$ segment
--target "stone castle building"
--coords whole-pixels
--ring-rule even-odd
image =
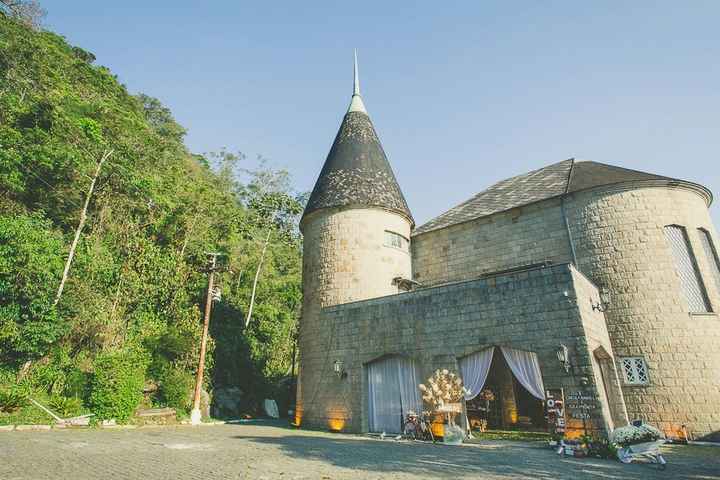
[[[304,237],[303,294],[296,421],[303,426],[358,432],[399,430],[404,413],[423,408],[416,386],[438,368],[447,368],[495,390],[496,404],[487,415],[503,426],[542,426],[544,395],[559,391],[565,398],[568,429],[606,431],[636,418],[648,421],[676,437],[684,425],[692,437],[720,440],[720,276],[717,232],[707,211],[713,197],[708,189],[695,183],[588,161],[566,160],[497,183],[422,226],[416,226],[360,96],[356,66],[355,87],[351,102],[300,222]],[[489,369],[479,373],[470,366],[489,363]]]

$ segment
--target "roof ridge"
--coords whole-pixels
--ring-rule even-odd
[[[572,162],[569,170],[564,194],[567,194],[569,190],[572,180],[572,178],[576,161],[575,157],[571,157],[569,160]]]
[[[578,160],[577,164],[578,163],[588,163],[598,165],[611,168],[616,170],[620,170],[656,177],[672,180],[685,181],[685,180],[647,172],[646,171],[638,170],[606,163],[592,160]]]

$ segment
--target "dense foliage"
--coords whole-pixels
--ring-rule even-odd
[[[50,222],[39,215],[20,215],[14,216],[0,216],[0,356],[7,358],[21,358],[39,356],[67,330],[67,324],[60,319],[52,305],[55,287],[59,281],[59,273],[63,268],[62,252],[64,247],[60,236],[51,229]]]
[[[95,358],[94,369],[90,385],[89,405],[100,420],[115,419],[122,422],[128,420],[141,400],[147,362],[143,352],[131,349],[109,351],[101,353]]]
[[[296,226],[303,199],[293,193],[287,173],[270,169],[265,163],[251,170],[245,157],[224,151],[207,155],[190,154],[182,142],[186,131],[174,121],[171,112],[152,96],[130,94],[107,68],[93,65],[94,55],[50,32],[37,31],[0,13],[0,379],[23,377],[29,388],[51,395],[80,398],[99,413],[121,416],[120,411],[106,409],[107,384],[117,374],[130,382],[115,392],[125,406],[124,387],[136,390],[138,373],[117,360],[132,350],[148,360],[142,381],[160,385],[155,403],[185,404],[182,393],[196,368],[207,281],[207,251],[219,251],[225,271],[216,276],[223,298],[214,305],[208,363],[211,373],[207,387],[239,386],[251,401],[274,392],[278,381],[290,372],[300,300],[300,241]],[[100,170],[65,288],[57,303],[55,297],[92,179],[103,156],[107,157]],[[247,319],[255,278],[257,282],[252,317]]]

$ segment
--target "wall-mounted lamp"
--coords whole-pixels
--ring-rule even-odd
[[[562,293],[563,296],[568,303],[572,304],[575,299],[576,301],[576,299],[569,290],[564,290]]]
[[[339,360],[335,360],[333,364],[333,370],[339,379],[343,379],[343,378],[347,377],[347,373],[344,368],[344,364],[343,361]]]
[[[558,358],[567,374],[570,370],[570,367],[568,347],[564,344],[560,344],[558,348],[556,353]]]
[[[605,312],[609,307],[611,302],[610,299],[610,292],[604,288],[600,290],[600,301],[596,304],[591,297],[590,301],[593,311]]]

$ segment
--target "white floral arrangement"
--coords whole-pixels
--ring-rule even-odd
[[[459,402],[470,391],[463,386],[462,381],[457,374],[451,372],[447,369],[437,369],[434,373],[427,381],[427,385],[423,384],[418,385],[422,395],[423,400],[432,405],[435,410],[441,409],[445,405]]]
[[[613,431],[610,436],[610,441],[624,447],[637,444],[656,441],[665,438],[665,435],[658,429],[650,425],[643,424],[639,426],[630,425],[618,428]]]

